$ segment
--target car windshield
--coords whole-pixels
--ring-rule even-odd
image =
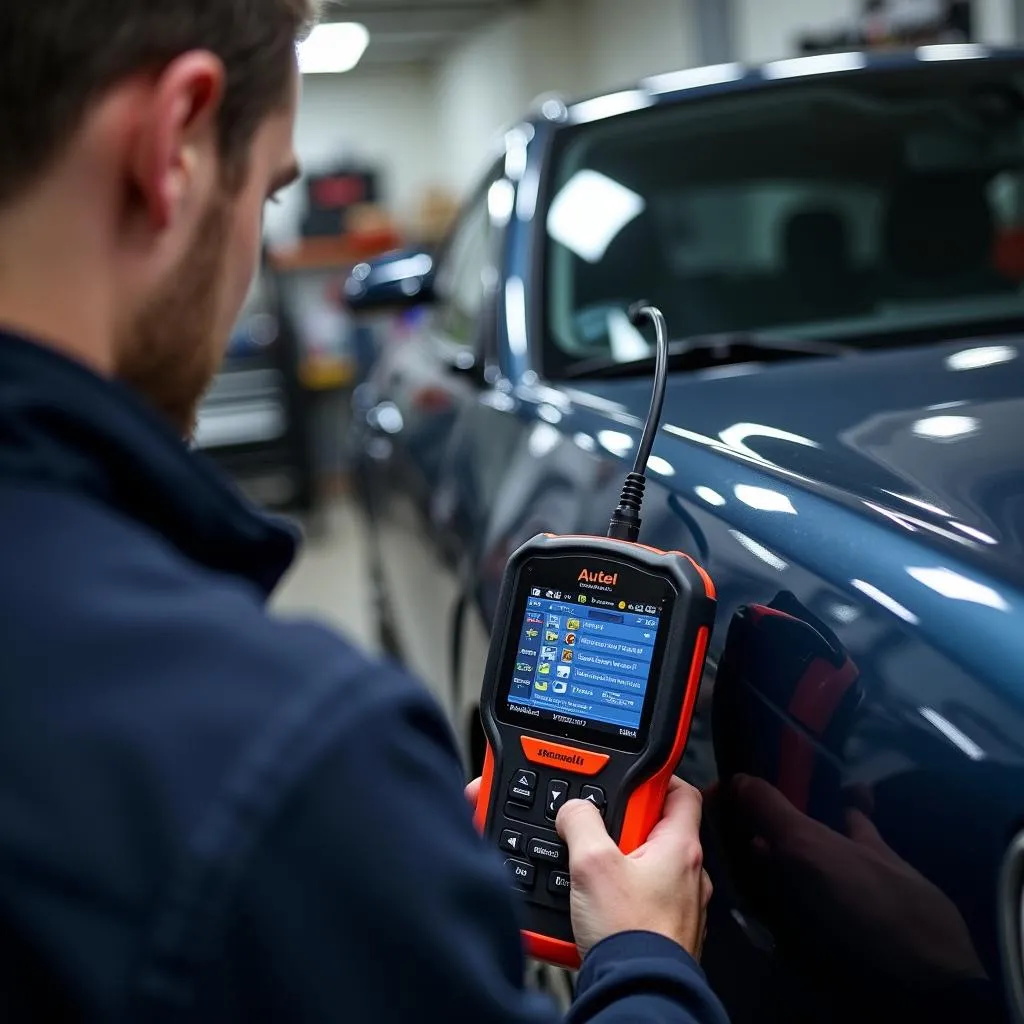
[[[721,96],[668,103],[563,129],[559,134],[547,187],[545,275],[549,369],[558,372],[585,360],[633,361],[649,353],[649,343],[631,327],[624,311],[637,299],[651,300],[665,311],[673,338],[747,333],[761,338],[836,340],[862,348],[960,336],[969,325],[1017,325],[1024,314],[1024,66],[1015,60],[919,62],[912,69],[856,71],[824,79],[780,82]]]

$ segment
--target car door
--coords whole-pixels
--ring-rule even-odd
[[[465,207],[438,258],[434,276],[434,300],[406,339],[388,345],[371,382],[378,401],[369,418],[376,448],[373,515],[383,584],[396,645],[407,664],[447,704],[450,656],[451,615],[459,593],[456,564],[450,552],[451,537],[438,528],[437,508],[446,493],[440,484],[452,440],[467,409],[477,404],[484,382],[484,339],[495,331],[495,295],[502,231],[490,218],[487,201],[489,186],[499,172],[497,167],[485,179]]]

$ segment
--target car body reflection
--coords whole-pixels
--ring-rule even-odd
[[[991,910],[980,906],[960,875],[982,870],[988,851],[981,833],[969,851],[939,834],[920,834],[920,819],[907,804],[918,799],[942,800],[948,806],[938,816],[946,827],[971,828],[980,811],[969,802],[963,774],[988,757],[982,746],[934,708],[917,709],[930,728],[916,738],[921,760],[880,770],[865,756],[871,737],[897,710],[885,696],[883,680],[860,668],[829,626],[784,590],[767,603],[743,606],[733,615],[715,681],[711,723],[720,780],[709,802],[709,853],[735,895],[735,920],[804,977],[817,979],[804,993],[812,1006],[819,999],[833,1020],[997,1021],[1003,1019],[1000,974]],[[932,770],[940,763],[946,772],[955,767],[961,782],[944,794]],[[973,781],[983,787],[998,776],[1002,787],[1014,783],[1014,773],[1004,770]]]

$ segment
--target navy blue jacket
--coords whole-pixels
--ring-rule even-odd
[[[424,1017],[477,1022],[551,1022],[550,1003],[525,989],[515,906],[498,857],[484,848],[472,825],[457,752],[445,718],[423,688],[394,667],[370,661],[321,626],[280,622],[267,613],[265,601],[295,555],[295,533],[253,509],[134,395],[41,346],[0,333],[0,1020],[17,1021],[198,1022],[413,1021]],[[676,944],[650,933],[615,935],[590,952],[581,972],[571,1021],[724,1021],[725,1015],[695,962]]]

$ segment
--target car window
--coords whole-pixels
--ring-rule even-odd
[[[488,291],[496,281],[497,233],[489,213],[486,187],[479,191],[463,212],[440,259],[435,278],[435,292],[438,298],[435,325],[445,338],[455,343],[470,346],[475,343],[477,326]]]
[[[630,326],[624,310],[638,298],[650,299],[664,309],[674,338],[750,332],[842,340],[867,347],[898,342],[900,332],[949,327],[951,337],[967,322],[1024,318],[1024,84],[1018,63],[968,69],[962,66],[865,73],[823,81],[760,88],[729,96],[668,105],[565,129],[553,155],[546,219],[547,345],[563,365],[600,356],[626,362],[649,353],[649,343]]]

